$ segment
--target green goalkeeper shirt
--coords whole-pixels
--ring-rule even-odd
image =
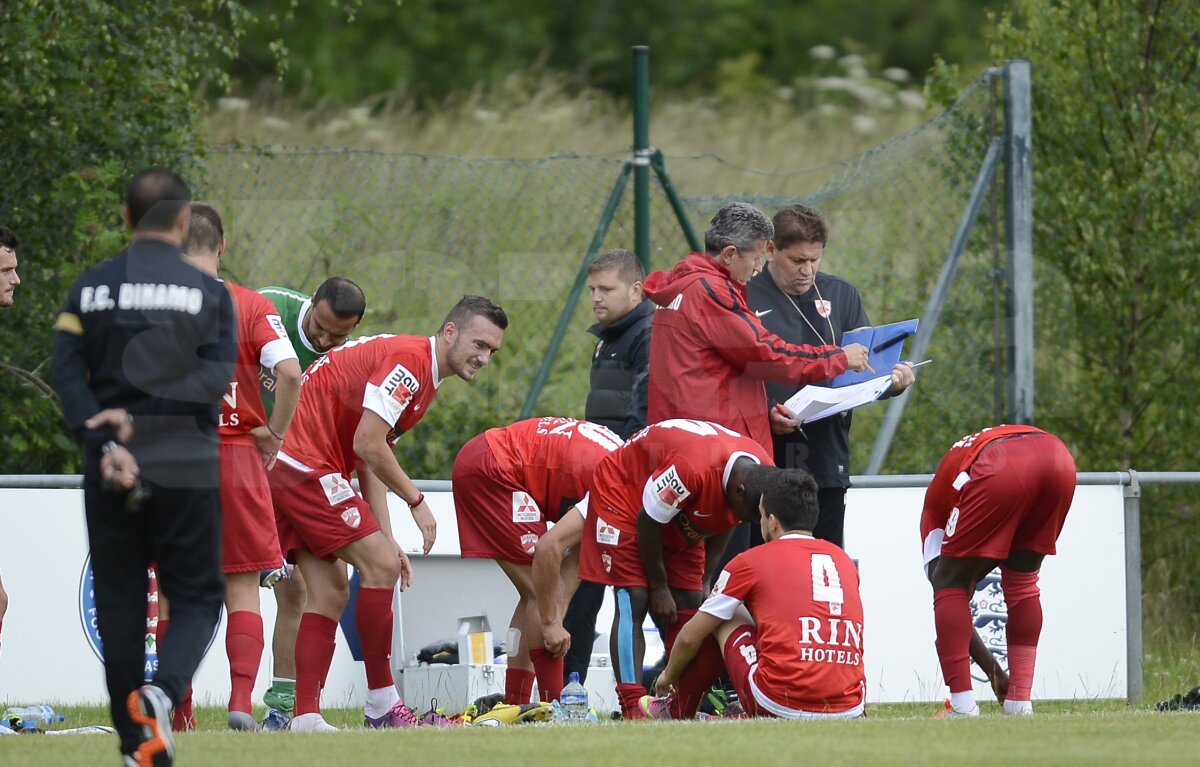
[[[305,370],[315,361],[325,355],[314,349],[311,341],[303,330],[302,324],[311,307],[311,297],[291,289],[277,286],[266,286],[257,291],[268,298],[275,306],[289,335],[293,347],[297,355],[301,369]],[[274,401],[275,375],[260,367],[259,376],[262,400],[268,416],[272,412]]]

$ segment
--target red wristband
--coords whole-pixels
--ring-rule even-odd
[[[410,510],[422,504],[426,499],[425,495],[422,491],[418,496],[416,500],[412,502],[407,502]]]

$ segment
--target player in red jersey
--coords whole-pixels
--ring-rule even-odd
[[[563,681],[563,656],[555,656],[544,647],[531,567],[537,540],[587,493],[597,463],[621,445],[623,440],[604,426],[568,418],[545,417],[524,420],[502,428],[491,429],[469,440],[454,461],[453,486],[462,557],[494,559],[520,593],[508,632],[505,702],[520,705],[530,702],[535,675],[540,698],[545,702],[559,698]]]
[[[999,564],[1001,584],[1008,610],[1007,645],[1010,677],[1002,705],[1004,713],[1032,714],[1031,689],[1042,616],[1038,575],[1043,558],[1053,553],[1073,497],[1076,481],[1075,461],[1060,439],[1033,426],[1003,425],[986,429],[958,440],[941,461],[926,494],[920,526],[926,571],[933,586],[936,646],[943,673],[952,695],[946,714],[975,717],[979,712],[973,695],[969,664],[974,632],[969,603],[978,583]],[[987,649],[976,641],[976,657]]]
[[[760,482],[773,462],[760,443],[712,422],[676,419],[648,426],[600,463],[593,476],[592,490],[584,501],[539,543],[534,565],[535,582],[547,648],[559,655],[569,647],[569,637],[560,624],[561,608],[554,578],[565,551],[580,540],[580,578],[614,586],[617,607],[610,641],[622,710],[627,718],[641,718],[638,702],[645,691],[640,680],[644,648],[642,624],[648,611],[666,634],[668,649],[680,627],[698,609],[730,530],[740,522],[757,519]],[[702,664],[713,672],[702,688],[682,690],[675,703],[681,715],[693,714],[703,691],[721,671],[720,651],[713,642]]]
[[[227,618],[226,647],[230,668],[231,684],[227,723],[234,730],[259,730],[251,711],[251,694],[264,646],[263,626],[259,601],[259,570],[279,565],[281,557],[267,474],[275,459],[296,407],[300,387],[301,369],[280,317],[270,301],[254,291],[227,282],[237,312],[238,358],[229,389],[222,399],[219,425],[220,449],[223,569],[225,573]],[[207,204],[192,203],[190,225],[183,247],[188,261],[216,277],[225,248],[222,222],[217,211]],[[276,375],[276,405],[268,420],[259,392],[259,365]]]
[[[774,473],[762,494],[760,527],[766,543],[734,557],[720,574],[710,596],[679,633],[666,666],[654,684],[660,698],[643,697],[642,709],[648,716],[670,718],[668,698],[688,675],[689,665],[704,641],[714,632],[724,652],[724,662],[744,710],[749,715],[796,719],[859,717],[864,713],[863,614],[856,566],[839,546],[811,537],[819,514],[816,481],[805,471],[787,470]],[[811,574],[811,578],[779,577],[782,573]]]
[[[331,731],[320,712],[320,689],[332,659],[337,621],[348,599],[347,572],[339,559],[354,565],[363,577],[356,605],[356,623],[361,639],[368,690],[364,724],[373,727],[411,726],[417,719],[398,697],[389,663],[393,623],[392,598],[398,580],[403,590],[411,581],[411,564],[392,536],[384,486],[406,501],[418,521],[433,521],[422,494],[398,463],[392,449],[397,437],[411,429],[428,410],[443,379],[453,374],[469,382],[499,349],[508,320],[502,309],[484,297],[466,295],[448,314],[437,334],[429,337],[381,335],[356,339],[330,351],[305,372],[300,402],[286,444],[270,477],[282,547],[299,565],[308,586],[308,599],[296,642],[297,683],[293,731]],[[357,470],[362,496],[351,488],[351,473]],[[429,527],[424,550],[430,550],[434,528]]]

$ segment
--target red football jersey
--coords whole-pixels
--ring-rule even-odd
[[[266,415],[259,390],[259,367],[271,370],[282,360],[297,358],[278,311],[270,300],[254,291],[226,282],[234,303],[237,323],[238,355],[233,378],[221,402],[219,434],[222,441],[255,444],[247,432],[266,423]]]
[[[354,435],[364,410],[371,410],[393,426],[389,444],[419,421],[435,397],[440,380],[435,357],[433,337],[384,334],[354,339],[332,350],[310,366],[304,374],[299,404],[282,451],[284,458],[309,469],[339,472],[349,477],[357,460],[353,448]]]
[[[513,508],[513,522],[558,521],[569,508],[583,498],[591,486],[593,472],[601,460],[622,445],[622,440],[606,427],[592,423],[568,418],[546,417],[523,420],[502,428],[489,429],[484,435],[500,468],[527,492],[534,505],[529,508]]]
[[[781,717],[793,711],[844,712],[864,702],[865,670],[863,659],[863,614],[857,569],[846,553],[834,544],[805,535],[791,534],[743,552],[727,564],[700,610],[724,620],[732,618],[737,607],[744,603],[757,625],[756,658],[747,658],[748,663],[758,665],[751,678],[751,691],[761,707]]]
[[[970,469],[982,449],[994,440],[1009,436],[1043,431],[1033,426],[1017,424],[990,427],[964,437],[956,442],[942,459],[925,495],[920,534],[923,545],[931,531],[945,527],[954,508],[958,505],[961,489],[965,484],[965,478],[959,477]]]
[[[711,422],[682,419],[673,419],[648,426],[636,434],[623,446],[600,462],[593,476],[596,499],[604,502],[603,514],[617,529],[636,534],[638,512],[644,508],[650,517],[663,524],[674,521],[683,539],[691,544],[734,527],[741,522],[726,505],[725,484],[736,458],[745,456],[760,464],[773,465],[772,458],[757,441]]]

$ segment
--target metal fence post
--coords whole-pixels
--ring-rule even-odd
[[[1031,77],[1029,61],[1015,60],[1004,65],[1005,159],[1005,224],[1008,249],[1006,289],[1009,345],[1007,420],[1011,423],[1034,423],[1034,340],[1033,315],[1034,295],[1032,227],[1033,223],[1031,154],[1032,132]]]
[[[682,201],[666,169],[662,152],[658,150],[652,150],[652,166],[670,204],[689,246],[693,251],[702,252],[703,246],[692,225]]]
[[[649,46],[634,46],[633,109],[633,150],[634,182],[635,236],[635,251],[645,271],[650,272],[650,207],[649,186],[651,157],[653,153],[649,140]]]
[[[1137,472],[1129,469],[1129,484],[1123,487],[1124,503],[1126,614],[1126,626],[1127,700],[1131,705],[1142,702],[1144,691],[1143,652],[1142,567],[1140,526],[1140,484]]]

